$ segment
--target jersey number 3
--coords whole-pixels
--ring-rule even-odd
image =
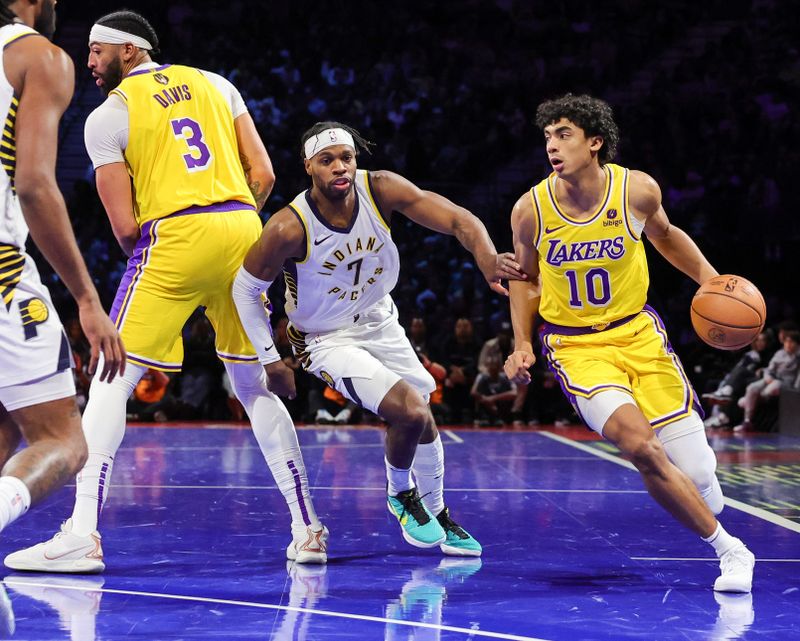
[[[184,161],[189,172],[203,171],[207,169],[212,159],[212,155],[208,147],[203,140],[203,133],[199,123],[189,118],[174,119],[170,121],[175,138],[184,140],[189,148],[190,153],[183,154]]]

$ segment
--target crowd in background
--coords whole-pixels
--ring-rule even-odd
[[[316,121],[331,119],[351,124],[376,144],[372,155],[359,157],[361,167],[395,170],[421,185],[445,194],[482,218],[500,251],[510,249],[509,211],[516,197],[548,174],[542,136],[532,123],[537,103],[566,91],[593,93],[610,101],[623,134],[618,163],[647,171],[660,183],[670,219],[692,235],[718,270],[746,275],[758,285],[767,299],[770,328],[797,318],[797,295],[781,276],[798,272],[800,225],[793,214],[799,203],[791,178],[800,161],[800,121],[791,114],[800,86],[800,65],[796,39],[800,18],[775,0],[672,1],[653,6],[645,0],[621,0],[611,3],[534,3],[512,0],[393,4],[389,12],[381,2],[350,2],[344,11],[321,10],[317,3],[256,3],[232,0],[221,10],[216,2],[178,0],[128,3],[152,18],[163,42],[159,61],[191,64],[223,74],[240,88],[273,160],[278,180],[264,211],[265,218],[309,185],[300,160],[300,134]],[[576,419],[540,359],[530,390],[519,390],[503,379],[501,365],[510,348],[508,301],[490,292],[470,258],[453,238],[432,234],[395,215],[391,230],[401,252],[401,278],[393,295],[412,342],[439,385],[433,408],[444,422],[519,425]],[[187,360],[182,375],[149,381],[152,403],[133,402],[131,414],[144,419],[242,418],[241,410],[226,391],[222,368],[214,357],[212,327],[197,313],[185,330]],[[665,320],[674,345],[699,393],[709,392],[741,356],[705,347],[691,331],[688,308],[696,286],[649,249],[652,282],[649,301]],[[108,305],[125,266],[90,180],[76,182],[66,195],[83,254]],[[289,405],[296,420],[346,422],[362,419],[347,402],[298,370],[299,398]],[[271,293],[277,337],[289,360],[279,283]],[[88,27],[97,15],[85,7],[59,7],[63,20]],[[67,299],[57,299],[79,353],[81,340]]]

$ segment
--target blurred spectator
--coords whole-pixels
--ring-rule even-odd
[[[729,408],[727,407],[743,395],[748,384],[756,380],[761,373],[761,368],[767,363],[767,354],[771,346],[770,335],[766,332],[762,332],[751,342],[751,347],[725,376],[719,384],[715,391],[701,395],[702,399],[713,406],[710,416],[704,421],[706,427],[713,428],[718,428],[730,425],[735,418],[731,415],[733,410],[736,406]]]
[[[64,324],[74,361],[73,371],[76,390],[76,401],[80,410],[84,409],[88,396],[91,380],[88,370],[91,358],[91,349],[77,317],[71,317]]]
[[[447,339],[443,347],[441,360],[447,371],[447,376],[444,383],[444,398],[452,413],[451,417],[453,421],[468,423],[472,421],[472,405],[470,391],[477,372],[478,345],[474,338],[472,322],[467,318],[459,318],[455,323],[453,335]]]
[[[734,431],[749,431],[753,429],[754,414],[758,405],[768,399],[778,397],[782,387],[793,387],[799,372],[800,358],[797,351],[800,346],[800,332],[793,330],[784,332],[783,346],[771,359],[768,366],[762,373],[762,377],[748,385],[743,397],[739,399],[738,404],[744,411],[744,418],[742,423],[734,427]]]
[[[485,361],[486,371],[478,373],[471,390],[471,395],[475,401],[476,415],[475,424],[479,426],[498,426],[510,423],[512,405],[517,396],[516,385],[510,381],[502,370],[502,362],[498,357],[492,356]]]
[[[513,350],[514,340],[513,341],[511,323],[504,319],[498,322],[498,327],[495,337],[486,341],[482,347],[478,360],[478,370],[482,373],[488,373],[488,362],[493,359],[499,361],[502,365]],[[520,427],[524,424],[522,414],[528,392],[529,385],[516,385],[515,388],[517,392],[510,411],[515,426]]]
[[[132,395],[127,404],[127,419],[132,420],[150,421],[154,420],[162,422],[168,417],[164,410],[174,403],[174,398],[169,398],[164,402],[170,380],[169,376],[161,371],[149,368],[144,374],[136,386]]]

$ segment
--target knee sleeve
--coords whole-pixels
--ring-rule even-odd
[[[98,380],[100,374],[96,374],[91,383],[88,400],[82,419],[83,430],[90,453],[98,453],[113,457],[120,445],[125,432],[126,404],[135,387],[147,369],[129,362],[126,366],[124,375],[117,375],[111,383]],[[102,370],[102,361],[97,368],[98,373]]]
[[[266,373],[260,364],[248,363],[233,363],[225,361],[224,364],[233,392],[241,403],[248,415],[252,414],[253,408],[257,399],[263,396],[274,396],[268,391]]]
[[[693,412],[690,416],[670,424],[658,431],[657,435],[672,463],[677,467],[693,482],[713,513],[719,514],[724,506],[724,498],[715,473],[717,463],[715,454],[708,443],[702,421],[697,413]]]
[[[576,397],[576,408],[583,419],[591,429],[602,435],[604,426],[613,413],[621,406],[627,404],[637,405],[634,399],[629,393],[617,390],[608,390],[599,393],[590,398]]]
[[[268,458],[276,452],[298,447],[297,438],[292,419],[279,397],[268,390],[266,373],[260,364],[224,363],[234,392],[246,411],[255,435],[263,454]]]

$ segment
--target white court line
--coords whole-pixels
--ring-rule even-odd
[[[298,607],[268,604],[263,603],[163,593],[101,588],[88,588],[84,586],[73,586],[59,585],[58,589],[72,590],[84,592],[95,592],[133,596],[139,596],[196,602],[248,607],[272,610],[287,611],[379,623],[388,623],[405,626],[460,633],[470,636],[486,637],[496,639],[504,639],[514,641],[548,641],[539,638],[450,626],[380,617]],[[11,587],[15,585],[45,588],[53,588],[52,584],[21,580],[17,577],[8,577],[3,581]]]
[[[238,451],[248,450],[253,451],[260,451],[259,446],[235,445],[230,445],[225,444],[214,446],[164,446],[158,445],[128,446],[122,447],[117,451],[147,451],[151,450],[164,451],[214,451],[218,452],[226,447],[230,447]],[[338,441],[334,441],[329,443],[311,443],[302,445],[302,450],[311,449],[342,448],[352,449],[355,448],[384,448],[384,443],[343,443]]]
[[[647,494],[646,490],[618,490],[596,489],[561,489],[539,488],[446,488],[445,492],[472,492],[525,493],[588,493],[611,494]],[[229,485],[157,485],[135,484],[119,484],[113,483],[108,487],[127,489],[173,489],[196,490],[200,489],[219,490],[276,490],[276,486],[253,485],[249,486]],[[386,493],[386,487],[334,486],[310,486],[309,490],[332,491],[366,491]],[[75,487],[75,484],[69,484],[64,487]]]
[[[798,533],[800,533],[800,524],[768,511],[725,496],[725,504],[733,508]],[[589,453],[632,470],[636,471],[635,465],[620,457],[584,444],[547,431],[537,432],[550,439]]]
[[[440,430],[443,432],[454,442],[457,443],[464,443],[464,441],[461,437],[456,434],[451,430]]]
[[[630,557],[631,560],[652,561],[698,561],[718,563],[720,559],[716,558],[696,558],[674,557]],[[771,562],[790,563],[800,563],[800,559],[785,559],[763,558],[758,558],[755,560],[759,563]]]

